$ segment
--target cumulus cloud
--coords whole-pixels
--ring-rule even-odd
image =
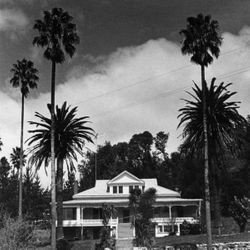
[[[200,67],[190,63],[188,56],[183,56],[178,45],[165,39],[160,39],[149,41],[139,46],[121,48],[105,57],[94,58],[90,56],[84,59],[93,62],[94,68],[83,71],[84,63],[69,71],[67,79],[64,83],[57,86],[56,91],[56,99],[59,106],[66,100],[73,106],[78,106],[78,116],[90,115],[91,125],[99,135],[98,141],[99,145],[105,141],[117,142],[130,139],[133,134],[142,132],[146,130],[150,131],[153,135],[162,130],[170,133],[170,138],[167,149],[169,153],[176,150],[181,141],[181,129],[177,130],[178,120],[178,109],[182,107],[185,103],[180,99],[188,97],[185,91],[190,90],[194,81],[200,83]],[[250,29],[246,27],[237,35],[223,33],[224,38],[220,58],[213,63],[206,71],[208,83],[213,76],[217,77],[218,81],[233,82],[231,90],[239,92],[234,98],[241,101],[240,113],[245,116],[249,114],[250,74],[249,40],[247,35]],[[6,94],[2,92],[0,97],[5,107],[0,109],[0,135],[4,144],[2,155],[10,154],[11,148],[19,144],[20,110],[20,102]],[[27,100],[25,108],[25,120],[33,120],[35,110],[48,115],[46,105],[50,99],[50,94],[41,94],[36,98]],[[26,130],[30,128],[26,123]],[[29,136],[26,131],[25,138]]]
[[[24,31],[24,29],[27,25],[28,23],[28,19],[26,15],[21,11],[16,9],[10,9],[4,8],[6,9],[0,9],[0,31]]]

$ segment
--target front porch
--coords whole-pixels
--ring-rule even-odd
[[[200,215],[200,203],[194,203],[190,204],[172,204],[166,205],[160,204],[156,204],[154,208],[154,215],[152,220],[155,224],[155,237],[160,237],[167,236],[174,231],[176,235],[180,235],[180,226],[185,220],[189,223],[194,224],[199,223]],[[70,228],[77,228],[77,237],[81,239],[93,239],[98,236],[98,233],[103,225],[102,220],[102,210],[101,206],[97,207],[90,207],[84,206],[78,205],[80,206],[68,207],[64,208],[64,216],[63,227],[70,231]],[[112,229],[110,234],[116,238],[125,238],[134,237],[135,235],[134,229],[131,229],[131,225],[132,215],[131,211],[126,207],[122,207],[118,206],[116,209],[116,215],[112,218],[110,218],[108,226]]]
[[[154,217],[152,220],[152,222],[156,223],[155,228],[155,237],[162,237],[170,235],[173,231],[178,237],[180,234],[180,230],[181,224],[185,221],[191,224],[198,224],[200,221],[201,202],[197,202],[199,203],[181,204],[175,204],[163,205],[157,204],[159,205],[155,206],[154,213]]]

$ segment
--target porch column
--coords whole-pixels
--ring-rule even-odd
[[[81,240],[83,240],[83,226],[81,226]]]
[[[198,212],[198,218],[200,221],[201,217],[201,201],[199,201]]]
[[[81,216],[81,208],[79,205],[76,209],[76,219],[79,223],[80,222]]]
[[[171,210],[172,206],[170,204],[169,207],[169,218],[172,219],[172,214]]]
[[[176,235],[179,236],[180,236],[180,224],[178,222],[177,227],[177,231]]]

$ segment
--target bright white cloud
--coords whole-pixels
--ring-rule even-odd
[[[99,135],[98,143],[102,143],[107,140],[113,143],[125,140],[129,140],[134,133],[138,133],[148,130],[154,135],[161,130],[171,133],[168,145],[168,153],[176,150],[180,142],[181,129],[177,130],[178,120],[178,109],[185,104],[181,99],[187,97],[185,90],[190,90],[194,79],[199,85],[200,79],[200,70],[198,66],[189,63],[189,56],[183,56],[178,45],[164,39],[148,41],[140,46],[121,48],[108,56],[94,60],[96,65],[93,71],[83,71],[80,65],[71,70],[65,83],[58,85],[56,92],[57,103],[61,105],[65,99],[73,106],[78,106],[78,112],[79,116],[89,115],[93,127]],[[250,29],[246,27],[237,35],[223,33],[224,37],[221,56],[207,69],[207,80],[216,75],[219,81],[233,82],[232,91],[239,91],[234,98],[241,101],[240,113],[246,116],[249,112],[250,101],[249,97],[250,91],[250,73],[249,40],[247,35]],[[19,144],[20,104],[5,93],[0,93],[1,101],[0,118],[0,136],[4,144],[2,155],[8,155],[13,147]],[[26,120],[33,120],[35,110],[48,115],[46,105],[50,99],[50,94],[41,94],[37,99],[28,99],[25,106]],[[25,139],[29,136],[25,132]],[[25,125],[27,130],[29,126]]]
[[[0,31],[24,31],[24,29],[28,23],[28,19],[27,17],[22,11],[14,9],[10,9],[4,8],[6,9],[0,9]]]

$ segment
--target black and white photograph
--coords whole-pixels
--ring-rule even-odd
[[[250,250],[250,0],[0,0],[0,250],[164,250],[223,250],[227,249]]]

